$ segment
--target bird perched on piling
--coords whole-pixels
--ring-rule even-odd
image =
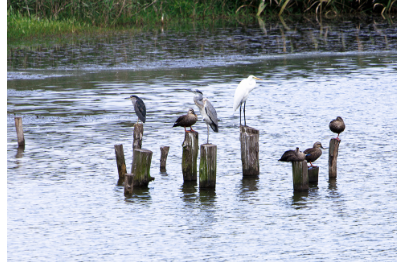
[[[295,147],[297,148],[294,150],[289,150],[285,151],[281,157],[278,161],[287,162],[297,161],[301,161],[305,160],[305,157],[306,155],[300,151],[299,152],[299,147]]]
[[[173,127],[177,127],[179,126],[184,127],[185,131],[185,132],[189,132],[194,131],[191,126],[195,124],[197,120],[197,116],[192,108],[191,107],[188,111],[188,113],[179,117],[178,118],[175,122],[173,126]],[[190,130],[186,130],[186,127],[190,127]]]
[[[243,103],[244,105],[244,126],[246,126],[245,109],[246,101],[248,97],[250,92],[256,87],[256,80],[264,80],[251,75],[247,78],[242,80],[237,87],[235,92],[234,99],[233,112],[237,110],[238,107],[240,107],[240,127],[241,125],[241,110]]]
[[[130,95],[132,96],[126,98],[124,99],[129,99],[133,102],[132,103],[134,106],[135,113],[138,115],[137,125],[140,119],[144,124],[146,120],[146,108],[144,102],[139,97],[135,95]]]
[[[333,120],[329,123],[329,127],[331,131],[338,134],[338,136],[335,138],[339,141],[342,141],[339,139],[339,134],[342,133],[345,129],[345,124],[343,120],[339,115],[337,118]]]
[[[203,94],[200,90],[194,89],[186,89],[186,90],[194,93],[195,95],[193,100],[196,105],[199,109],[204,121],[206,122],[207,126],[207,144],[209,144],[209,127],[211,127],[214,132],[218,132],[218,122],[217,113],[215,109],[207,98],[203,98]]]
[[[321,148],[324,149],[321,143],[322,142],[315,142],[313,146],[313,148],[309,148],[304,151],[303,153],[306,154],[305,157],[306,160],[310,162],[311,167],[314,167],[312,163],[313,162],[317,160],[322,154],[322,152]]]

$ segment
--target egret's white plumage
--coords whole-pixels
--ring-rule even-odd
[[[239,84],[236,89],[234,98],[233,111],[237,110],[238,107],[240,107],[240,126],[241,124],[241,108],[244,103],[244,122],[246,126],[245,113],[245,104],[250,92],[256,87],[256,80],[264,80],[251,75],[247,78],[242,80]]]

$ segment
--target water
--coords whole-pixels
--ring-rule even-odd
[[[185,31],[169,30],[115,35],[111,37],[81,39],[69,45],[15,50],[8,56],[7,113],[7,253],[8,261],[127,261],[177,260],[181,261],[322,260],[369,260],[394,261],[397,251],[397,219],[396,202],[397,162],[395,158],[397,140],[396,27],[381,21],[374,23],[348,22],[321,25],[301,21],[288,30],[280,23],[260,25],[224,25]],[[196,184],[183,183],[181,164],[183,128],[171,128],[174,121],[191,107],[197,111],[191,94],[184,88],[199,88],[218,110],[220,133],[210,133],[210,142],[218,146],[216,190],[200,190]],[[327,148],[330,139],[336,136],[328,129],[328,122],[339,115],[344,118],[346,125],[339,151],[337,181],[328,181],[328,150],[315,162],[320,168],[319,183],[306,193],[297,193],[292,190],[291,164],[277,161],[284,151],[298,147],[305,150],[320,140]],[[129,101],[123,99],[132,94],[140,96],[147,105],[147,121],[144,126],[143,147],[153,151],[151,174],[155,179],[147,189],[135,190],[132,197],[124,198],[123,187],[117,186],[118,177],[114,151],[114,144],[123,144],[129,171],[131,162],[132,127],[137,118]],[[251,94],[247,103],[247,124],[260,130],[260,177],[242,178],[240,156],[238,114],[232,112],[234,90],[241,79],[252,74],[264,79]],[[22,151],[17,149],[13,114],[22,117],[27,147]],[[166,173],[159,173],[160,148],[163,144],[170,146]],[[206,141],[206,125],[199,120],[193,128],[199,132],[200,145]],[[304,37],[311,32],[313,39]]]

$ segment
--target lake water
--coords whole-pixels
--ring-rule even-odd
[[[158,28],[144,32],[127,32],[106,36],[79,37],[64,44],[48,43],[26,48],[13,49],[8,53],[7,112],[7,257],[9,261],[262,261],[301,261],[305,260],[330,261],[394,261],[397,254],[397,73],[397,27],[377,17],[374,21],[356,19],[318,22],[314,19],[243,24],[222,22],[207,26],[192,24],[182,28]],[[216,108],[219,119],[219,133],[210,132],[210,142],[217,145],[217,178],[215,190],[200,190],[197,184],[183,183],[181,162],[184,128],[172,128],[173,122],[190,108],[198,110],[193,101],[193,95],[186,88],[200,89]],[[277,161],[284,151],[298,147],[305,150],[319,140],[326,148],[334,135],[327,126],[337,116],[343,116],[347,128],[340,136],[337,181],[328,180],[328,150],[314,163],[320,167],[318,185],[303,193],[293,192],[291,164]],[[129,171],[132,157],[132,130],[137,118],[127,97],[134,93],[145,101],[148,121],[144,124],[143,147],[152,151],[151,176],[155,178],[148,189],[135,190],[132,197],[125,198],[123,187],[117,185],[118,176],[114,150],[114,144],[123,144]],[[260,176],[243,179],[240,155],[239,128],[239,114],[232,109],[234,91],[241,80],[251,74],[263,78],[248,98],[246,110],[247,124],[259,130]],[[25,150],[18,150],[13,116],[22,116],[26,145]],[[159,171],[160,148],[163,144],[170,146],[166,174]],[[206,126],[200,117],[194,128],[199,134],[200,145],[206,142]]]

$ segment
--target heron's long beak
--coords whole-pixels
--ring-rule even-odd
[[[254,79],[259,80],[263,80],[263,79],[256,77],[254,77]]]
[[[125,99],[130,99],[130,97],[126,97]]]

